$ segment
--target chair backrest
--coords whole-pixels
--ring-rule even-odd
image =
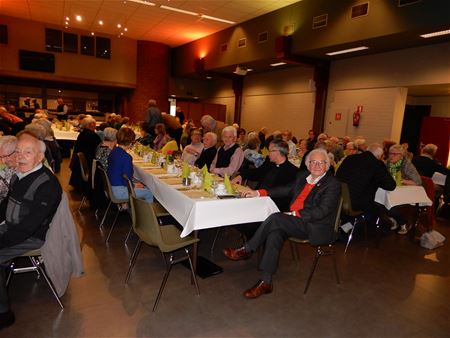
[[[156,246],[161,249],[165,245],[162,239],[160,228],[160,226],[157,220],[156,215],[153,209],[152,203],[149,203],[144,200],[139,199],[131,195],[130,196],[130,202],[131,210],[135,215],[133,222],[133,228],[135,232],[139,237],[143,241],[149,245]]]
[[[334,228],[335,233],[338,233],[340,225],[341,225],[341,221],[340,219],[342,210],[343,210],[344,199],[342,194],[341,192],[341,197],[340,195],[338,207],[336,213]]]
[[[353,209],[350,194],[349,188],[347,183],[341,182],[341,193],[343,201],[342,207],[342,211],[347,215],[352,217],[356,217],[363,213],[362,211],[355,210]]]
[[[89,180],[89,170],[86,158],[84,153],[80,152],[78,152],[77,155],[79,162],[80,166],[81,176],[84,182],[88,182]]]
[[[431,178],[423,176],[421,176],[422,184],[425,190],[427,195],[433,203],[431,207],[429,207],[428,218],[427,230],[429,230],[433,229],[434,224],[435,220],[434,216],[435,210],[435,187],[434,183]]]
[[[102,179],[103,187],[104,191],[106,195],[111,201],[112,202],[117,204],[125,202],[122,200],[120,200],[114,197],[114,195],[112,192],[112,190],[110,182],[105,169],[102,167],[100,166],[97,168],[100,173]]]
[[[95,188],[95,176],[97,168],[98,162],[96,159],[93,159],[91,171],[91,187],[93,191]]]
[[[127,187],[129,195],[129,196],[133,196],[133,197],[137,198],[136,193],[135,191],[133,182],[129,179],[127,175],[124,174],[123,177],[124,179],[127,183]]]

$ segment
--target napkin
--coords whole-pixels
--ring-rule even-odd
[[[190,174],[190,168],[188,163],[187,162],[183,162],[182,169],[182,178],[188,178]]]
[[[233,195],[231,194],[235,194],[235,192],[231,183],[230,180],[229,176],[226,174],[225,173],[224,182],[225,188],[228,194]]]
[[[204,176],[202,188],[207,191],[211,190],[212,186],[213,179],[211,174],[207,172],[206,173]]]
[[[201,172],[203,176],[204,178],[208,172],[208,169],[206,165],[204,165],[201,170]]]

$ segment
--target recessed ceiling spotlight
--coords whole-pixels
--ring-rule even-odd
[[[426,34],[419,35],[421,36],[419,37],[426,38],[430,38],[438,36],[450,34],[450,30],[442,30],[444,31],[439,31]]]
[[[103,25],[103,21],[101,20],[98,21],[99,25]]]
[[[124,33],[122,32],[120,34],[122,37]]]
[[[273,67],[281,66],[287,64],[284,62],[279,62],[277,63],[273,63],[269,65]]]
[[[66,20],[65,25],[68,25],[70,23],[67,21]]]
[[[80,22],[82,21],[82,17],[80,15],[76,15],[76,19],[79,23]]]
[[[124,30],[126,32],[129,30],[125,27]]]
[[[122,27],[121,24],[117,24],[117,28],[121,28]]]
[[[93,32],[91,32],[91,35],[94,36],[96,34]]]
[[[66,16],[65,19],[66,21],[70,21],[70,18]]]

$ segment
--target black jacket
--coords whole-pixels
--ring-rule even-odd
[[[336,176],[340,181],[348,184],[353,210],[361,210],[367,212],[376,212],[378,210],[374,201],[376,192],[378,188],[391,191],[395,189],[396,185],[394,180],[387,170],[384,163],[376,158],[370,151],[362,152],[364,153],[347,156],[339,167]]]
[[[412,162],[421,176],[432,177],[435,172],[437,172],[441,173],[445,175],[449,175],[450,171],[441,165],[436,161],[428,157],[424,156],[417,156],[413,158]]]
[[[341,184],[333,175],[327,172],[325,176],[319,181],[311,191],[304,202],[304,207],[300,212],[302,221],[306,224],[308,231],[308,236],[309,240],[312,245],[319,245],[331,242],[335,239],[334,226],[337,209],[341,194]],[[300,172],[297,176],[295,183],[277,187],[268,190],[269,196],[274,197],[289,196],[291,199],[291,204],[295,201],[301,191],[307,182],[306,179],[310,174],[309,172]]]

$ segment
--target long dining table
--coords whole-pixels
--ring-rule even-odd
[[[161,205],[180,223],[183,228],[181,234],[181,238],[191,234],[198,238],[198,231],[208,229],[239,224],[264,221],[271,214],[279,211],[279,209],[270,197],[242,198],[233,198],[221,199],[208,192],[196,187],[187,187],[183,186],[181,177],[169,174],[162,168],[138,158],[134,158],[133,162],[134,166],[134,176],[148,187]],[[195,259],[197,256],[198,247],[194,245],[193,254]],[[196,258],[193,263],[196,265]]]

